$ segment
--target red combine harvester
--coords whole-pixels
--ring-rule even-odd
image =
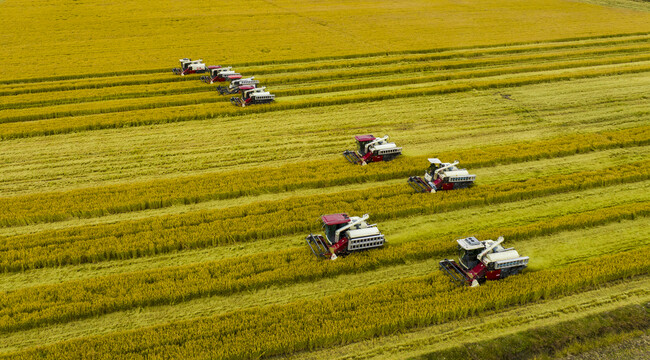
[[[372,135],[361,135],[359,136],[355,136],[355,140],[357,141],[358,151],[353,151],[347,150],[343,152],[343,156],[351,163],[356,164],[367,165],[367,163],[392,160],[402,154],[402,148],[395,145],[395,143],[388,143],[388,135],[381,138],[377,138]]]
[[[458,160],[452,163],[442,163],[438,158],[429,158],[430,165],[423,178],[417,176],[413,176],[408,179],[408,184],[417,192],[425,193],[426,192],[434,193],[438,190],[447,190],[467,188],[473,185],[476,175],[472,175],[465,169],[457,169]]]
[[[203,73],[207,72],[207,68],[202,59],[196,60],[192,60],[188,58],[184,58],[179,60],[181,64],[181,68],[173,68],[172,70],[174,74],[183,76],[185,75],[197,73]]]
[[[254,76],[249,78],[241,79],[236,79],[231,81],[228,87],[222,86],[217,86],[217,90],[221,95],[234,94],[247,90],[255,89],[258,84],[259,84],[259,80],[254,80]]]
[[[244,90],[243,88],[241,89],[242,97],[231,97],[230,101],[233,105],[244,107],[248,105],[255,104],[264,104],[273,102],[275,98],[275,95],[265,91],[265,87],[260,88],[256,88],[251,84],[248,89]]]
[[[242,78],[242,75],[232,70],[232,67],[226,67],[224,68],[220,66],[209,66],[209,76],[202,76],[201,79],[204,82],[211,84],[215,82],[220,82],[236,80]]]
[[[519,273],[528,266],[529,256],[521,257],[517,251],[512,248],[504,249],[500,244],[504,241],[503,237],[499,237],[496,241],[491,240],[479,241],[474,236],[462,239],[458,239],[459,263],[447,259],[440,261],[439,265],[441,270],[445,271],[452,279],[460,285],[467,285],[473,287],[477,286],[487,280],[499,280]]]
[[[375,225],[369,225],[366,221],[369,217],[368,213],[360,217],[350,217],[344,213],[337,214],[325,215],[321,217],[323,223],[322,227],[326,236],[310,234],[306,239],[307,243],[314,254],[318,257],[334,260],[339,256],[346,255],[352,252],[382,247],[385,242],[384,236]]]

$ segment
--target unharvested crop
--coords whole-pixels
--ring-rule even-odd
[[[0,332],[34,327],[40,324],[55,323],[142,306],[166,305],[199,297],[218,295],[226,296],[236,292],[257,290],[261,288],[329,278],[352,272],[371,271],[387,266],[432,258],[448,256],[455,248],[454,239],[442,238],[431,238],[397,245],[389,245],[384,249],[334,262],[315,262],[311,254],[305,249],[292,249],[188,266],[118,275],[40,287],[33,287],[7,294],[0,303]],[[607,208],[579,214],[569,215],[515,227],[486,229],[475,235],[484,239],[499,234],[508,238],[509,242],[529,239],[563,231],[595,226],[617,221],[650,216],[650,203],[645,202]]]

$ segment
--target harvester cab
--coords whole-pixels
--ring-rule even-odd
[[[440,261],[439,266],[452,280],[460,285],[467,285],[473,287],[477,286],[487,280],[496,280],[503,279],[509,276],[517,274],[527,267],[529,256],[521,257],[517,251],[512,248],[503,248],[500,244],[504,241],[503,237],[499,237],[496,241],[490,240],[480,241],[473,237],[466,238],[457,240],[459,256],[459,262],[447,259]]]
[[[357,143],[357,151],[353,151],[347,150],[343,152],[343,156],[351,163],[356,164],[366,165],[371,162],[389,161],[402,154],[402,147],[397,147],[395,143],[390,143],[387,141],[389,137],[387,135],[381,138],[377,138],[372,135],[354,136]]]
[[[253,88],[245,90],[242,89],[242,97],[232,97],[230,100],[234,105],[244,107],[248,105],[255,104],[261,104],[270,103],[274,101],[275,95],[265,91],[266,87],[258,88],[253,87]]]
[[[235,79],[231,81],[228,87],[222,86],[217,86],[217,91],[222,95],[239,93],[241,91],[255,89],[259,83],[259,80],[255,80],[253,76],[249,78],[241,79]]]
[[[460,169],[455,165],[459,165],[457,160],[452,163],[442,163],[438,158],[429,158],[430,165],[423,178],[417,176],[413,176],[408,179],[408,184],[417,192],[425,193],[426,192],[434,193],[438,190],[447,190],[467,188],[473,185],[477,175],[470,174],[466,169]]]
[[[241,79],[242,75],[232,70],[232,67],[227,67],[215,66],[214,68],[210,67],[208,76],[202,76],[201,80],[209,84],[216,82],[223,82],[229,80]]]
[[[181,64],[181,68],[173,68],[172,70],[174,74],[182,76],[195,73],[203,73],[207,72],[207,68],[202,59],[196,60],[192,60],[188,58],[184,58],[179,60]]]
[[[325,215],[321,217],[323,223],[322,228],[325,236],[310,234],[306,239],[307,243],[314,254],[318,257],[334,260],[339,256],[346,255],[353,252],[382,247],[385,243],[385,237],[374,224],[371,225],[366,222],[370,215],[366,214],[361,217],[349,217],[346,213],[335,214]]]

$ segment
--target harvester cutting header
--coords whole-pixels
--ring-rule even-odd
[[[393,160],[397,156],[401,155],[402,151],[402,147],[397,147],[395,143],[390,143],[387,141],[389,137],[387,135],[381,138],[377,138],[371,135],[354,136],[357,143],[357,151],[353,151],[347,150],[343,152],[343,156],[351,163],[365,165],[372,162],[387,161]]]
[[[517,251],[512,248],[503,248],[500,244],[504,241],[503,237],[499,237],[496,241],[490,240],[480,241],[473,237],[466,238],[457,240],[459,255],[459,263],[448,259],[442,260],[439,264],[440,268],[456,282],[460,285],[467,285],[474,287],[488,280],[499,280],[519,273],[527,266],[529,259],[527,256],[521,257]]]
[[[322,226],[325,236],[310,234],[306,239],[307,243],[315,255],[322,258],[334,260],[339,256],[346,255],[352,252],[382,247],[385,242],[384,236],[374,224],[370,225],[366,222],[370,215],[366,214],[361,217],[350,217],[345,213],[340,213],[321,216]]]
[[[425,192],[433,193],[439,190],[448,190],[466,188],[472,186],[475,180],[476,176],[471,174],[465,169],[460,169],[455,166],[459,164],[458,160],[451,163],[442,163],[438,158],[429,158],[430,166],[425,173],[424,178],[413,176],[408,179],[408,183],[416,192],[427,193]]]

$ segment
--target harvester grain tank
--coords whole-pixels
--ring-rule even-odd
[[[477,176],[470,173],[465,169],[460,169],[456,166],[460,162],[456,161],[452,163],[442,163],[438,158],[429,158],[430,166],[425,173],[424,178],[413,176],[408,179],[408,184],[417,192],[428,193],[433,193],[439,190],[448,190],[466,188],[472,186]]]
[[[172,70],[174,74],[183,76],[185,75],[197,73],[203,73],[207,72],[207,68],[202,59],[196,60],[192,60],[188,58],[179,59],[181,66],[180,68],[173,68]]]
[[[377,138],[371,135],[354,136],[357,143],[357,151],[353,151],[347,150],[343,152],[343,156],[351,163],[365,165],[372,162],[387,161],[393,160],[397,156],[401,155],[402,151],[402,147],[397,147],[395,143],[390,143],[387,141],[389,137],[387,135],[381,138]]]
[[[232,67],[210,66],[209,69],[209,75],[203,76],[201,78],[202,81],[211,84],[215,82],[220,82],[236,80],[242,78],[242,75],[232,70]]]
[[[217,86],[217,90],[221,95],[234,94],[247,90],[255,89],[259,83],[259,80],[255,80],[253,76],[249,78],[235,79],[231,81],[228,87],[222,86]]]
[[[275,95],[265,91],[266,87],[259,88],[252,88],[245,90],[241,90],[242,96],[240,97],[231,97],[230,101],[233,105],[244,107],[248,105],[255,104],[264,104],[273,102],[275,98]]]
[[[375,224],[368,224],[367,221],[370,215],[366,214],[361,217],[350,217],[344,213],[325,215],[321,217],[323,230],[325,235],[318,235],[310,234],[306,239],[308,245],[316,256],[333,260],[342,255],[346,255],[350,253],[365,250],[382,247],[385,243],[384,235],[378,229]]]
[[[460,285],[466,285],[474,287],[488,280],[499,280],[520,273],[527,265],[530,258],[526,256],[522,257],[514,248],[503,248],[501,245],[504,239],[500,236],[496,241],[490,240],[480,241],[474,237],[466,237],[468,238],[458,239],[459,262],[447,259],[440,261],[439,266],[454,281]]]

